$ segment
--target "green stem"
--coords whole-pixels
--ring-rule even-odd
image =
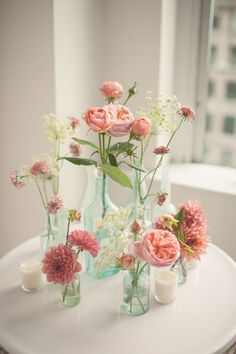
[[[66,239],[66,246],[68,243],[69,234],[70,224],[70,218],[68,218],[67,230]]]
[[[43,197],[39,184],[37,180],[37,177],[35,177],[34,180],[35,182],[40,195],[43,205],[46,211],[47,207]]]
[[[148,190],[144,198],[145,201],[148,196],[152,186],[154,179],[156,173],[158,168],[160,167],[164,156],[164,154],[162,154],[156,167],[154,170],[149,186]],[[172,140],[182,124],[185,118],[182,118],[179,125],[178,126],[174,131],[171,136],[166,146],[166,147],[170,147],[169,146]]]
[[[43,177],[43,188],[46,202],[48,205],[48,197],[46,188],[46,184],[45,177]]]
[[[68,283],[65,287],[63,294],[62,302],[64,303],[66,295],[67,295],[67,292],[69,284]]]
[[[107,150],[106,157],[106,163],[107,163],[109,151],[111,142],[111,136],[109,136],[108,141],[107,149],[106,152]]]

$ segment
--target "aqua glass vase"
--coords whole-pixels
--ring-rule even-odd
[[[116,244],[115,240],[111,237],[111,233],[112,223],[107,221],[104,222],[104,217],[106,217],[108,213],[117,211],[117,207],[111,201],[108,193],[107,178],[105,175],[100,175],[96,177],[95,189],[95,193],[93,201],[89,207],[85,210],[84,215],[84,222],[85,230],[94,234],[97,239],[99,243],[100,249],[98,254],[95,258],[88,254],[86,254],[86,270],[88,274],[94,278],[99,279],[112,275],[118,272],[118,269],[114,267],[116,252]]]
[[[62,304],[66,307],[72,307],[80,303],[81,296],[80,295],[80,277],[78,273],[75,281],[69,283],[62,287],[61,296],[61,300]]]
[[[141,273],[130,270],[124,278],[123,283],[123,306],[122,304],[123,311],[129,315],[137,316],[146,313],[149,309],[149,304],[150,282],[150,278],[149,271],[146,269],[140,272]]]
[[[69,214],[67,209],[61,209],[54,215],[47,213],[46,214],[46,223],[45,227],[40,234],[40,235],[41,256],[43,260],[45,254],[48,250],[51,247],[60,243],[65,243],[67,231],[68,219]]]
[[[186,259],[186,258],[181,255],[174,264],[171,268],[171,270],[176,272],[178,275],[178,284],[180,285],[184,284],[187,280],[188,270],[188,263]]]

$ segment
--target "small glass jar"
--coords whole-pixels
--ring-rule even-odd
[[[188,263],[186,259],[186,258],[181,255],[175,263],[171,268],[171,270],[176,272],[178,275],[178,284],[180,285],[184,284],[187,280],[188,268]]]
[[[75,306],[80,303],[80,297],[81,299],[80,292],[80,277],[78,273],[77,276],[76,280],[65,285],[62,289],[62,296],[61,300],[63,305],[66,307],[71,307]]]
[[[123,308],[124,312],[130,315],[136,316],[141,315],[145,313],[149,310],[149,303],[150,283],[150,279],[148,270],[144,270],[140,273],[136,273],[138,272],[131,271],[124,277],[123,284]]]

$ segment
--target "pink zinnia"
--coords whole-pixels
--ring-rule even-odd
[[[165,202],[168,195],[168,193],[164,192],[162,192],[158,194],[157,197],[157,204],[160,206],[162,206]]]
[[[158,146],[160,147],[156,147],[153,151],[154,153],[158,155],[161,154],[166,154],[170,152],[170,148],[165,146]]]
[[[71,120],[70,124],[73,129],[75,129],[79,127],[80,126],[80,122],[79,119],[72,117],[69,119]]]
[[[98,253],[99,249],[99,244],[96,238],[91,234],[86,231],[79,230],[75,230],[71,232],[69,236],[69,242],[72,246],[76,246],[80,248],[81,250],[85,250],[89,252],[93,257],[96,257]]]
[[[80,144],[78,143],[72,142],[70,145],[70,150],[71,154],[75,157],[79,157],[80,156],[82,152],[82,148]]]
[[[73,251],[68,247],[64,245],[60,244],[50,248],[46,254],[43,260],[43,266],[42,271],[46,274],[48,282],[52,282],[64,285],[76,279],[76,273],[81,271],[82,268],[80,263],[77,260],[77,256],[74,251]]]
[[[184,217],[183,226],[192,227],[196,229],[200,229],[200,228],[206,231],[207,227],[207,223],[203,209],[198,201],[193,201],[189,200],[183,202],[179,205],[179,209],[184,209],[185,216]]]
[[[30,169],[30,173],[34,176],[38,176],[38,175],[42,174],[42,175],[51,173],[51,169],[47,161],[41,160],[42,161],[38,161],[35,163],[33,165]]]
[[[63,208],[63,203],[62,199],[58,196],[54,196],[54,198],[53,196],[49,202],[48,201],[47,209],[50,214],[54,214],[55,215],[59,209]]]
[[[19,176],[18,176],[16,171],[10,173],[10,178],[13,185],[18,189],[20,189],[25,186],[25,185],[26,184],[21,181]]]
[[[184,237],[184,243],[191,248],[192,252],[188,252],[188,248],[183,244],[182,243],[180,244],[181,250],[182,255],[188,259],[188,260],[195,259],[199,260],[201,255],[205,252],[207,247],[209,243],[209,239],[204,229],[203,228],[182,226],[181,229],[183,231]]]
[[[194,121],[196,116],[194,110],[193,112],[192,108],[188,107],[183,107],[177,112],[181,115],[187,120],[191,122],[193,122]]]

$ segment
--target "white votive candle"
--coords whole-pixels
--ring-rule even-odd
[[[167,304],[174,300],[175,299],[177,295],[178,285],[178,274],[175,272],[168,270],[164,270],[160,271],[155,272],[155,299],[159,302],[163,304]]]
[[[22,289],[26,291],[33,291],[41,289],[43,285],[42,281],[41,262],[38,260],[30,260],[22,262],[21,262],[19,266],[21,271]]]

